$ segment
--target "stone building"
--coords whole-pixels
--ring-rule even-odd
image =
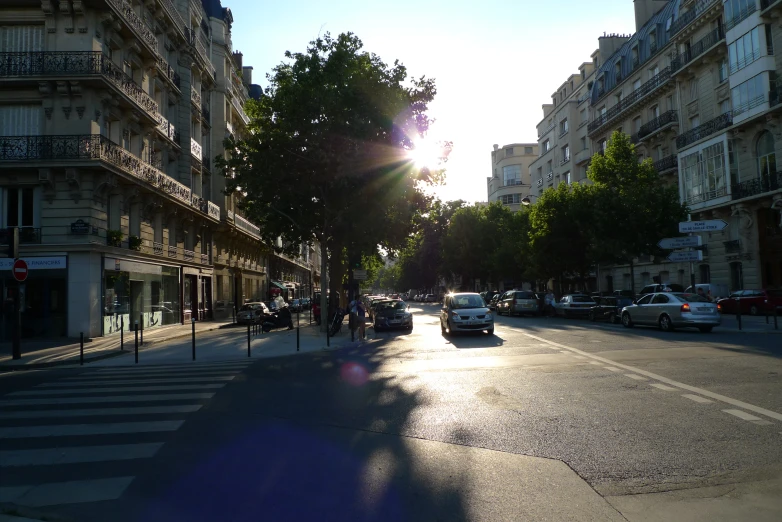
[[[494,145],[494,149],[491,153],[491,168],[492,176],[487,177],[487,191],[489,203],[500,201],[504,205],[509,206],[511,210],[516,211],[520,208],[522,199],[530,195],[532,184],[529,172],[530,165],[537,156],[538,148],[537,143],[517,143],[502,146]]]

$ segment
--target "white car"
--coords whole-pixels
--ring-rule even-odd
[[[479,331],[484,330],[490,335],[494,334],[493,314],[488,308],[482,297],[477,293],[455,293],[446,295],[441,312],[440,317],[441,331],[443,335],[450,334],[461,331]]]

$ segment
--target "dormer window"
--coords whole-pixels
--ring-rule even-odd
[[[579,72],[581,73],[581,77],[582,81],[585,80],[586,75],[586,71],[583,69]]]
[[[617,82],[621,81],[622,77],[621,68],[621,61],[617,61],[615,65],[615,70],[616,80]]]
[[[636,47],[633,47],[631,53],[632,53],[632,57],[633,69],[634,69],[639,65],[640,61],[639,49],[638,46],[634,46]]]
[[[650,53],[652,54],[656,52],[657,48],[657,42],[656,31],[652,30],[654,31],[650,31],[649,36]]]

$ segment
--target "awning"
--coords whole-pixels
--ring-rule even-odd
[[[272,287],[276,287],[281,290],[287,290],[287,287],[282,283],[274,281],[271,281],[271,283]]]

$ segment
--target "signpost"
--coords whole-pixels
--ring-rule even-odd
[[[367,279],[367,271],[364,269],[355,269],[353,272],[353,278],[356,280],[362,280],[362,281]]]
[[[684,236],[686,237],[664,238],[657,243],[658,247],[664,250],[673,250],[682,248],[697,247],[702,246],[702,240],[701,236]]]
[[[674,262],[694,262],[703,260],[703,252],[698,250],[691,251],[681,251],[671,252],[667,257],[668,260]]]
[[[16,259],[12,266],[12,273],[15,280],[19,282],[23,282],[27,279],[28,273],[28,266],[25,260],[21,259]]]
[[[717,220],[693,221],[679,222],[679,232],[682,233],[715,232],[725,229],[729,224],[723,220],[719,219]]]
[[[21,259],[15,259],[12,266],[12,274],[17,283],[16,292],[14,296],[14,329],[12,341],[12,358],[15,360],[21,359],[21,301],[22,283],[27,279],[28,273],[28,266],[25,260]]]

